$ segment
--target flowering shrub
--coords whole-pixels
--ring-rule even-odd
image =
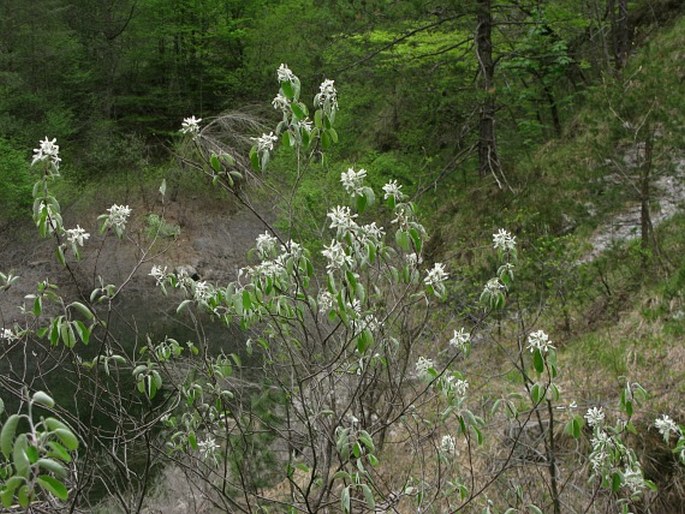
[[[487,338],[487,315],[504,307],[513,287],[517,258],[516,237],[502,229],[493,235],[493,248],[502,262],[481,293],[479,325],[469,330],[460,323],[444,341],[431,336],[431,317],[450,291],[450,273],[444,263],[425,264],[424,249],[428,234],[396,180],[383,185],[383,206],[365,180],[370,171],[349,169],[339,178],[350,205],[337,205],[327,213],[328,242],[317,255],[265,222],[264,232],[255,236],[254,263],[238,271],[235,281],[217,284],[155,263],[149,275],[163,294],[180,296],[178,310],[198,321],[201,312],[246,334],[245,352],[260,360],[257,385],[244,376],[241,355],[211,354],[190,343],[184,345],[172,338],[151,341],[132,353],[108,329],[114,301],[147,258],[150,248],[140,248],[140,260],[124,284],[101,284],[68,303],[47,280],[26,301],[27,325],[3,328],[0,337],[15,349],[29,341],[48,341],[51,351],[65,348],[63,364],[77,377],[75,387],[92,391],[90,423],[74,416],[76,437],[57,417],[32,425],[32,432],[17,435],[17,417],[5,420],[0,440],[4,458],[0,500],[11,505],[16,490],[22,507],[38,501],[44,492],[51,501],[68,501],[67,487],[54,476],[65,477],[80,437],[88,450],[75,461],[82,473],[68,475],[78,488],[91,487],[90,476],[111,489],[118,487],[115,469],[136,481],[137,499],[118,493],[123,509],[141,508],[153,464],[172,462],[186,473],[188,483],[222,511],[372,511],[410,504],[419,511],[495,508],[494,486],[530,463],[522,455],[523,450],[534,452],[542,483],[533,483],[517,491],[519,509],[560,513],[565,493],[559,463],[559,424],[570,439],[587,440],[590,452],[573,462],[596,487],[590,505],[603,487],[624,511],[654,485],[644,478],[637,455],[624,444],[624,434],[632,429],[633,408],[647,395],[639,385],[627,382],[619,403],[625,417],[610,425],[602,408],[591,408],[584,417],[563,406],[556,346],[543,330],[531,330],[522,322],[510,360],[521,387],[498,398],[489,398],[488,410],[478,403],[480,393],[460,370],[477,338]],[[276,71],[280,89],[272,104],[283,116],[274,130],[252,139],[251,162],[256,172],[264,172],[279,144],[297,151],[299,163],[315,157],[338,140],[334,125],[339,103],[333,80],[324,80],[313,102],[313,119],[300,96],[301,82],[285,64]],[[81,226],[66,229],[48,184],[59,177],[59,146],[47,137],[34,152],[33,164],[43,172],[34,190],[34,219],[41,235],[55,238],[58,261],[74,275],[73,265],[92,238]],[[191,141],[193,165],[249,209],[254,209],[237,183],[244,179],[239,156],[216,152],[212,145],[203,145],[202,119],[184,118],[180,132]],[[474,462],[482,446],[499,444],[489,425],[506,422],[510,436],[505,458],[493,462],[490,475],[484,478]],[[126,240],[132,208],[114,204],[99,218],[101,235]],[[385,467],[386,447],[405,443],[414,460],[403,473]],[[667,442],[677,436],[676,452],[683,461],[685,442],[682,428],[665,415],[655,425]],[[95,408],[112,415],[113,428],[93,426]],[[99,348],[87,360],[77,353],[77,345],[94,345]],[[373,220],[376,209],[387,209],[388,228]],[[37,393],[31,401],[53,409],[52,399]],[[142,471],[127,459],[136,450],[145,462]],[[0,290],[11,286],[17,278],[0,274]],[[73,505],[89,501],[86,494],[72,496]],[[55,436],[65,451],[54,450]],[[62,463],[45,464],[58,457]]]

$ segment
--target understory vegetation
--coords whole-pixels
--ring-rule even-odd
[[[409,1],[227,0],[9,1],[0,10],[0,252],[0,503],[6,512],[186,513],[279,512],[678,513],[685,504],[685,231],[685,88],[685,11],[677,0],[530,0]]]

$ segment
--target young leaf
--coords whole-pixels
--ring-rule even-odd
[[[47,475],[39,475],[36,479],[37,483],[47,492],[48,492],[60,500],[65,501],[68,499],[68,492],[66,486],[62,482],[51,476]]]

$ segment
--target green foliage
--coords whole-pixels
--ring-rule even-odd
[[[22,218],[29,212],[31,189],[32,185],[35,180],[31,174],[25,153],[14,148],[10,141],[0,138],[0,222],[16,218]]]

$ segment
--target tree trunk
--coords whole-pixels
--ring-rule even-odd
[[[496,145],[495,120],[495,109],[496,111],[494,84],[494,73],[495,67],[492,55],[492,25],[491,0],[477,0],[477,24],[475,41],[476,45],[476,52],[480,69],[480,85],[484,95],[480,112],[479,139],[478,144],[479,166],[479,174],[481,178],[491,172],[499,184],[500,166]]]

